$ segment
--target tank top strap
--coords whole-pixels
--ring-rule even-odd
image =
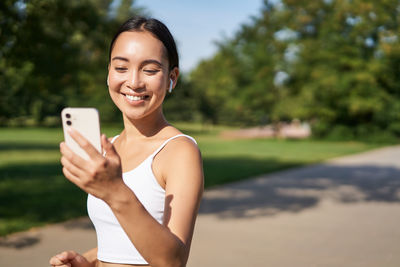
[[[118,135],[117,135],[113,137],[110,142],[113,143],[114,143],[114,141],[120,136]]]
[[[120,136],[118,135],[117,135],[113,137],[110,142],[113,143],[114,143],[114,141]],[[106,155],[106,151],[103,152],[103,157],[107,156]]]
[[[149,158],[154,158],[154,156],[158,154],[167,144],[169,142],[174,139],[178,138],[179,137],[185,137],[189,139],[197,145],[197,144],[196,140],[192,137],[188,135],[183,134],[179,134],[169,138],[161,144],[161,145],[157,150],[153,152]]]

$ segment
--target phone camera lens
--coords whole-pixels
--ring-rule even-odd
[[[67,122],[66,120],[66,124],[69,126],[73,125],[72,124],[72,122],[68,120]]]
[[[71,116],[68,112],[66,115],[66,119],[67,117],[68,119],[72,117]]]

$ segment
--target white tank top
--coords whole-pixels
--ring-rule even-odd
[[[117,219],[108,205],[104,201],[88,194],[87,207],[89,216],[95,228],[97,237],[98,247],[98,259],[106,262],[124,264],[148,264],[135,247],[120,225]],[[152,170],[152,163],[155,156],[169,141],[179,137],[184,136],[190,139],[195,143],[197,142],[191,137],[183,134],[179,134],[168,139],[154,152],[133,170],[123,173],[123,180],[128,187],[133,191],[138,199],[149,213],[162,225],[163,220],[164,210],[165,190],[159,184]],[[115,136],[111,142],[113,142],[119,136]]]

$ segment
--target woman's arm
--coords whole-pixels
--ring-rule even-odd
[[[177,140],[168,144],[157,156],[154,161],[153,170],[158,174],[157,170],[161,170],[160,173],[164,178],[166,183],[165,188],[166,194],[163,225],[161,225],[148,213],[137,199],[133,192],[129,188],[125,188],[114,195],[119,197],[109,201],[110,206],[120,223],[129,237],[143,257],[148,261],[151,266],[185,266],[188,258],[193,231],[201,196],[203,191],[203,178],[202,163],[200,153],[197,147],[193,142],[187,139],[181,138],[181,140]]]

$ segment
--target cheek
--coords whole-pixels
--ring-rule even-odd
[[[151,76],[144,74],[143,74],[140,76],[140,80],[141,84],[145,86],[148,91],[156,92],[160,92],[161,91],[166,90],[166,85],[165,80],[166,80],[164,76],[162,75],[157,75]]]
[[[109,72],[108,75],[108,91],[111,98],[115,105],[116,104],[118,107],[119,89],[121,87],[121,83],[123,83],[123,82],[120,76],[112,72]]]
[[[110,89],[111,89],[119,85],[124,82],[125,78],[123,76],[125,75],[118,74],[114,72],[109,72],[108,77],[109,85]]]
[[[155,77],[149,76],[151,77],[146,77],[144,80],[144,82],[154,90],[159,90],[163,88],[164,86],[163,79],[160,77]]]

